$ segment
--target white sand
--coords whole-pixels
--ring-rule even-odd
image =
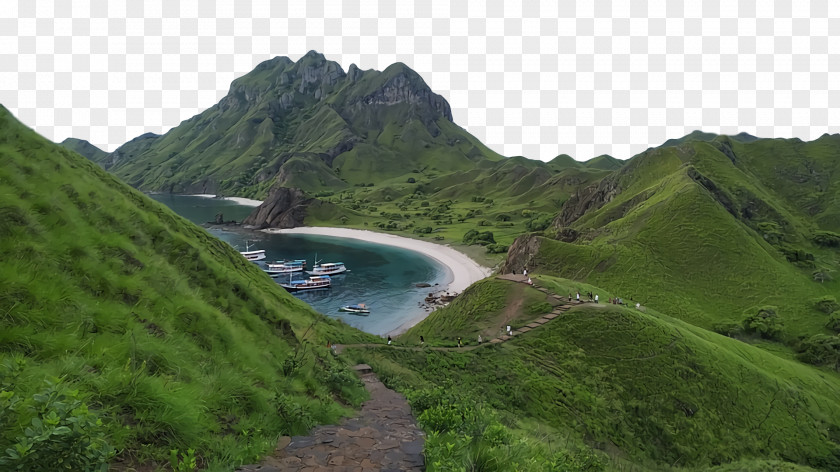
[[[244,206],[250,206],[255,207],[261,205],[263,201],[239,197],[223,197],[224,200],[228,200]],[[210,198],[216,198],[217,196],[213,194],[193,194],[192,196]]]
[[[268,229],[264,231],[288,234],[305,234],[330,236],[363,240],[369,242],[397,247],[418,252],[434,259],[449,269],[450,278],[447,291],[460,293],[473,283],[487,277],[492,273],[491,269],[480,265],[469,257],[451,247],[420,240],[372,231],[343,228],[319,227],[300,227],[289,229]]]
[[[436,260],[448,269],[448,281],[436,288],[436,291],[445,291],[460,293],[473,283],[492,275],[492,269],[480,265],[466,255],[450,247],[425,241],[372,231],[343,228],[321,227],[299,227],[290,229],[278,229],[274,228],[263,230],[272,233],[320,235],[356,239],[374,243],[397,247],[418,252]],[[401,334],[427,317],[430,312],[421,312],[387,334],[393,336]]]

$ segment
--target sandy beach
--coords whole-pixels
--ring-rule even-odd
[[[250,206],[254,207],[258,206],[264,202],[257,200],[239,197],[221,197],[225,200],[228,200],[244,206]],[[213,194],[193,194],[192,196],[208,198],[216,198],[217,196]]]
[[[393,235],[364,230],[328,227],[300,227],[289,229],[267,229],[263,231],[274,233],[318,235],[357,239],[378,244],[393,246],[421,253],[437,261],[447,268],[449,272],[449,279],[446,284],[442,284],[443,290],[451,292],[460,293],[473,283],[491,275],[492,269],[482,266],[464,254],[450,247],[425,241]],[[388,334],[393,335],[401,334],[427,317],[429,313],[419,313],[417,317],[411,319]]]

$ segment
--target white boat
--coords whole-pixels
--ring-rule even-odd
[[[361,315],[366,315],[370,313],[370,311],[365,304],[358,304],[345,306],[340,307],[339,311],[351,313]]]
[[[249,241],[246,241],[246,250],[240,252],[247,260],[252,261],[256,261],[266,259],[265,250],[250,250]]]
[[[343,262],[336,262],[332,263],[323,263],[315,265],[311,271],[306,271],[311,275],[334,275],[343,273],[347,271],[346,267],[345,267]]]
[[[264,269],[266,273],[273,277],[288,273],[301,272],[306,268],[306,260],[295,260],[293,261],[287,261],[275,263],[270,263],[266,264],[267,269]]]
[[[323,275],[318,276],[312,276],[308,279],[304,280],[291,280],[287,283],[280,283],[281,286],[289,291],[297,291],[319,289],[330,288],[331,284],[331,280],[329,276]]]

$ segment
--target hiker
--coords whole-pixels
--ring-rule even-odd
[[[512,335],[511,325],[507,325],[506,329],[507,333],[509,336]]]
[[[594,297],[594,301],[596,304],[599,303],[599,298],[598,294],[595,294]]]
[[[424,343],[424,338],[421,334],[420,339],[420,344],[423,345]]]
[[[479,333],[478,338],[478,344],[481,345],[482,343],[482,337]]]
[[[527,280],[527,284],[532,285],[533,285],[531,278],[529,277]]]
[[[462,345],[461,337],[460,336],[457,338],[458,344],[459,349]]]
[[[579,304],[580,302],[580,294],[579,290],[576,294],[576,299]]]
[[[387,344],[390,345],[391,345],[392,339],[390,335],[389,335],[387,339]]]

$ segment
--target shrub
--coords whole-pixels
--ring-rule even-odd
[[[840,306],[837,302],[836,298],[832,296],[824,296],[815,300],[814,304],[817,309],[827,314],[831,314],[832,312],[837,311]]]
[[[829,321],[825,324],[826,328],[836,333],[840,333],[840,312],[833,312],[829,317]]]
[[[507,252],[509,247],[508,245],[498,244],[488,244],[486,247],[486,252],[490,254],[502,253],[506,253]]]
[[[833,335],[816,334],[802,343],[799,357],[801,361],[817,365],[825,365],[830,367],[837,371],[840,371],[840,337]]]
[[[479,232],[473,229],[466,232],[463,238],[463,242],[468,245],[478,244],[481,245],[495,244],[495,240],[492,232],[487,231],[485,232]]]
[[[817,244],[824,247],[840,247],[840,234],[835,233],[828,231],[817,231],[813,237],[813,241]]]
[[[759,334],[762,338],[771,339],[776,339],[782,331],[784,327],[783,323],[776,311],[778,307],[772,306],[754,307],[745,313],[747,315],[742,324],[745,332]]]
[[[89,410],[86,404],[79,399],[78,391],[65,388],[58,379],[47,380],[47,388],[28,399],[21,399],[13,389],[7,390],[5,384],[0,392],[0,418],[7,420],[15,417],[19,434],[10,433],[11,444],[6,443],[5,438],[0,438],[0,448],[4,451],[0,457],[0,465],[4,466],[4,470],[43,470],[46,464],[54,470],[92,470],[104,472],[108,470],[108,462],[116,453],[106,440],[105,427],[97,415]],[[3,425],[7,428],[13,425]]]
[[[415,178],[411,177],[410,176],[407,180],[407,183],[412,183],[410,184],[416,183],[416,182]]]
[[[497,215],[496,215],[495,219],[498,221],[509,221],[511,220],[511,216],[505,213],[501,213]]]

